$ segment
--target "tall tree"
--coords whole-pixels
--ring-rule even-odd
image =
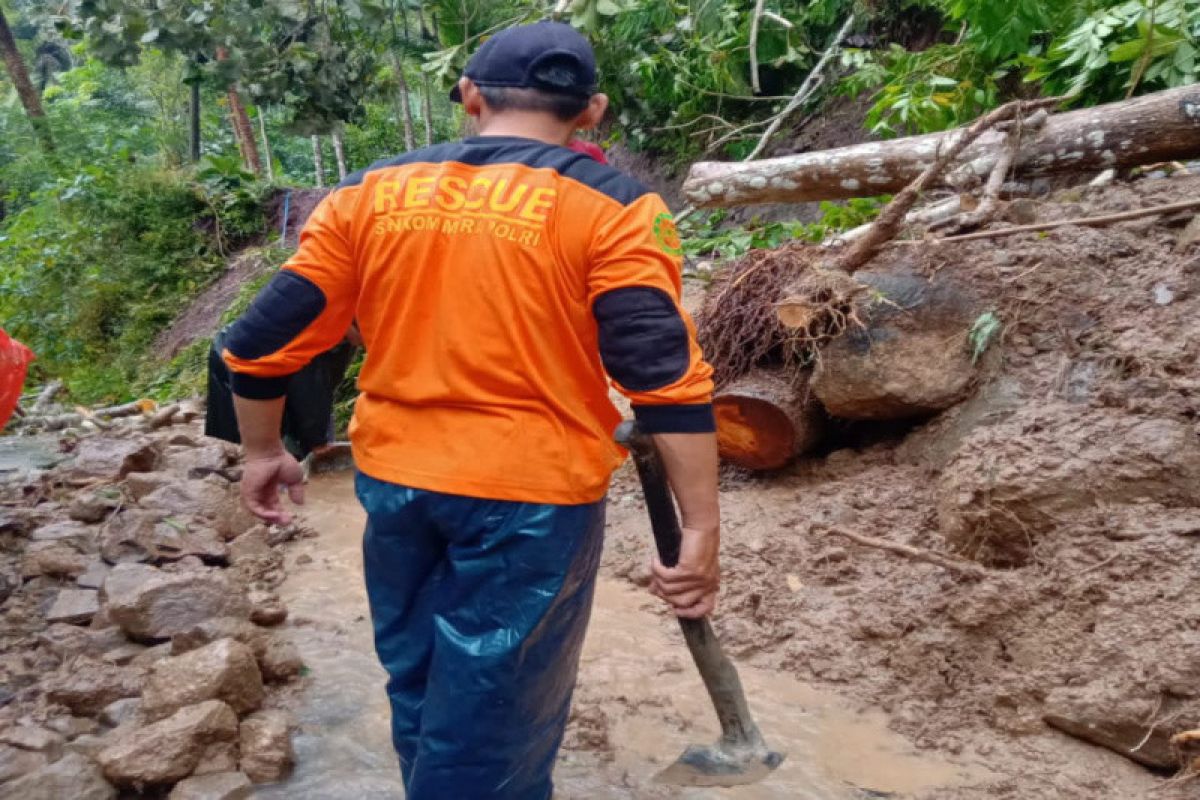
[[[331,138],[334,151],[339,180],[343,180],[347,177],[348,171],[345,155],[343,135],[341,131],[335,129],[331,134]]]
[[[251,124],[236,83],[229,83],[227,87],[227,97],[232,127],[246,168],[260,178],[263,173],[262,162]],[[229,52],[223,47],[217,47],[217,58],[219,62],[227,61]]]
[[[28,118],[42,148],[48,155],[52,155],[55,149],[53,136],[41,102],[41,97],[31,80],[25,62],[18,49],[16,42],[2,8],[0,8],[0,56],[13,83]]]
[[[317,188],[324,188],[324,175],[325,171],[324,162],[320,137],[315,134],[311,136],[315,178],[315,184]]]

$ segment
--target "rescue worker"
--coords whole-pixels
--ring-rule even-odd
[[[287,378],[336,342],[356,317],[367,351],[351,433],[359,498],[367,513],[364,567],[378,654],[387,671],[394,740],[409,800],[545,800],[552,795],[551,773],[566,723],[600,558],[607,486],[624,455],[611,438],[620,418],[608,397],[608,379],[629,398],[643,431],[653,434],[665,461],[684,527],[681,558],[674,569],[653,563],[651,589],[685,618],[712,612],[718,587],[717,461],[709,366],[702,359],[692,322],[680,307],[680,242],[663,200],[619,172],[565,146],[577,130],[593,128],[605,114],[608,98],[597,92],[594,53],[582,35],[562,23],[541,23],[499,31],[479,48],[451,95],[477,123],[479,135],[397,156],[349,177],[318,206],[303,231],[300,248],[231,331],[226,344],[245,452],[242,494],[249,509],[268,522],[287,520],[280,490],[303,502],[300,469],[278,440]]]
[[[314,357],[305,367],[290,378],[281,425],[281,437],[288,452],[304,463],[315,463],[334,450],[335,424],[333,413],[335,394],[353,360],[361,341],[356,327],[352,324],[342,341],[329,350]],[[234,407],[230,373],[222,357],[229,332],[228,327],[216,333],[210,347],[208,359],[205,435],[237,444],[241,443]]]

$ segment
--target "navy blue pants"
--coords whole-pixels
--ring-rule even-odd
[[[357,494],[369,516],[364,541],[364,566],[377,652],[387,672],[393,734],[408,800],[549,800],[552,794],[551,774],[568,717],[581,648],[589,619],[604,530],[604,503],[568,506],[498,501],[443,494],[391,484],[359,474]]]

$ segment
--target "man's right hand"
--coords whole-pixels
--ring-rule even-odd
[[[249,511],[268,524],[288,524],[292,518],[291,513],[282,508],[281,493],[285,488],[293,504],[302,505],[304,501],[303,471],[296,459],[283,449],[279,453],[263,456],[255,456],[248,453],[244,462],[241,489],[242,499]]]
[[[672,568],[665,567],[656,557],[652,565],[651,592],[669,603],[673,608],[677,616],[685,618],[701,618],[711,613],[715,609],[720,580],[719,555],[719,532],[684,528],[682,534],[680,557],[677,565]]]

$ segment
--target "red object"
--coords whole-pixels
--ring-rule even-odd
[[[602,164],[608,164],[608,161],[602,148],[595,144],[581,139],[573,139],[568,145],[569,149],[589,156]]]
[[[8,336],[4,330],[0,327],[0,429],[6,425],[19,401],[26,377],[28,365],[35,357],[32,351],[24,345]]]

